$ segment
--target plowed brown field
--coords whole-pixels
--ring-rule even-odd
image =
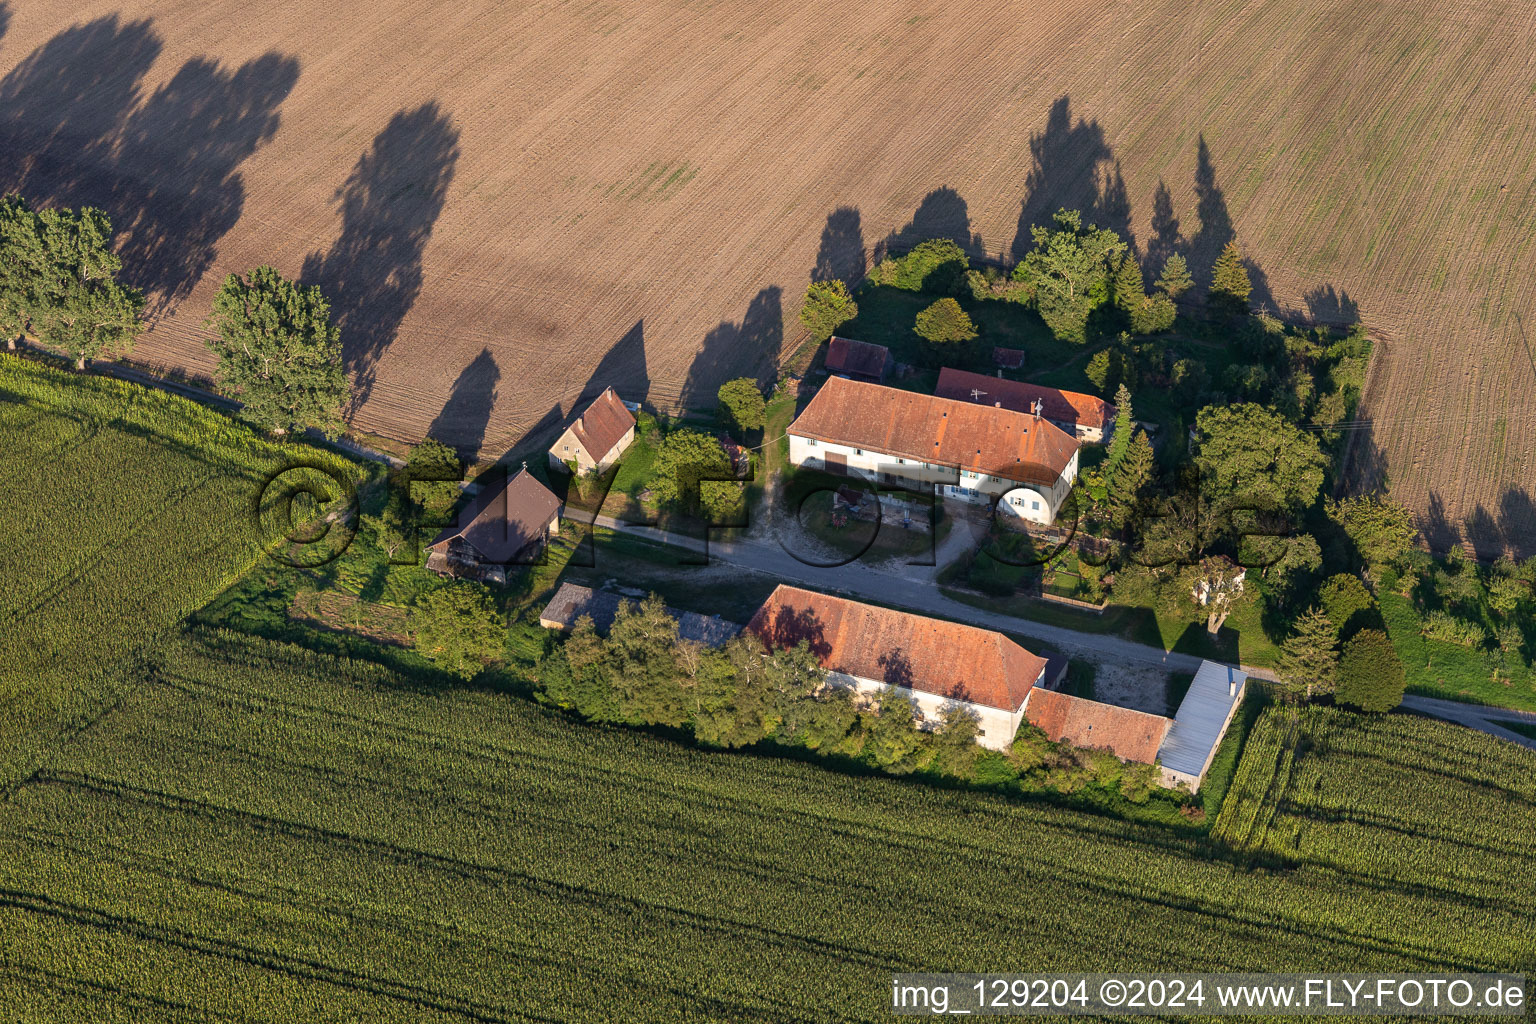
[[[663,404],[707,398],[726,376],[763,369],[798,336],[794,307],[813,268],[848,274],[879,244],[947,233],[990,255],[1011,255],[1021,226],[1063,203],[1092,206],[1096,219],[1132,229],[1143,254],[1191,248],[1199,271],[1234,230],[1258,266],[1262,302],[1327,320],[1358,313],[1387,340],[1372,379],[1356,462],[1361,476],[1386,470],[1394,489],[1448,531],[1474,518],[1483,537],[1536,545],[1536,273],[1536,14],[1528,4],[1487,0],[1186,0],[820,4],[774,0],[575,2],[277,0],[13,0],[0,10],[0,187],[111,210],[136,277],[155,292],[156,322],[137,354],[150,364],[207,372],[200,325],[221,275],[266,261],[327,286],[346,331],[348,361],[361,386],[355,425],[402,439],[433,432],[494,457],[604,383]]]

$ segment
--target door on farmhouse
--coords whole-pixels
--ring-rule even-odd
[[[847,463],[847,455],[843,453],[826,452],[824,457],[825,467],[828,472],[846,476],[848,472]]]

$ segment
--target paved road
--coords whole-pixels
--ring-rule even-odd
[[[1173,672],[1196,672],[1202,659],[1124,640],[1117,637],[1080,632],[974,607],[945,596],[932,581],[931,572],[910,577],[855,563],[833,567],[809,565],[789,553],[776,542],[719,532],[711,536],[707,549],[703,540],[598,515],[596,525],[704,554],[715,560],[775,576],[820,590],[837,592],[1046,641],[1068,653],[1084,653],[1097,660],[1114,659],[1151,664]]]
[[[1497,737],[1536,750],[1536,739],[1499,726],[1498,722],[1519,722],[1536,726],[1536,713],[1496,707],[1472,704],[1414,695],[1403,697],[1402,706],[1407,709],[1457,723]]]

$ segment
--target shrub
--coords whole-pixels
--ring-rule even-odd
[[[1523,633],[1517,625],[1510,622],[1499,624],[1495,631],[1495,638],[1501,652],[1508,654],[1518,654],[1524,641]]]
[[[942,298],[917,314],[914,330],[919,336],[932,343],[946,346],[975,339],[978,333],[971,319],[954,298]]]
[[[1345,645],[1341,659],[1336,695],[1340,702],[1370,712],[1386,712],[1401,703],[1406,681],[1405,670],[1386,634],[1380,630],[1368,629],[1360,632]]]
[[[967,279],[966,275],[969,265],[967,256],[958,244],[949,239],[933,239],[921,243],[905,255],[886,259],[877,265],[870,277],[877,283],[909,291],[955,292]]]
[[[1480,646],[1487,641],[1487,633],[1480,624],[1444,611],[1433,611],[1426,616],[1421,627],[1422,634],[1430,639],[1468,647]]]

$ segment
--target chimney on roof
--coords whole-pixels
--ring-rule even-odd
[[[1040,418],[1042,405],[1041,400],[1037,399],[1032,403],[1033,413],[1036,419]]]
[[[1229,696],[1235,697],[1236,693],[1237,685],[1233,671],[1231,666],[1227,666],[1229,681]]]

